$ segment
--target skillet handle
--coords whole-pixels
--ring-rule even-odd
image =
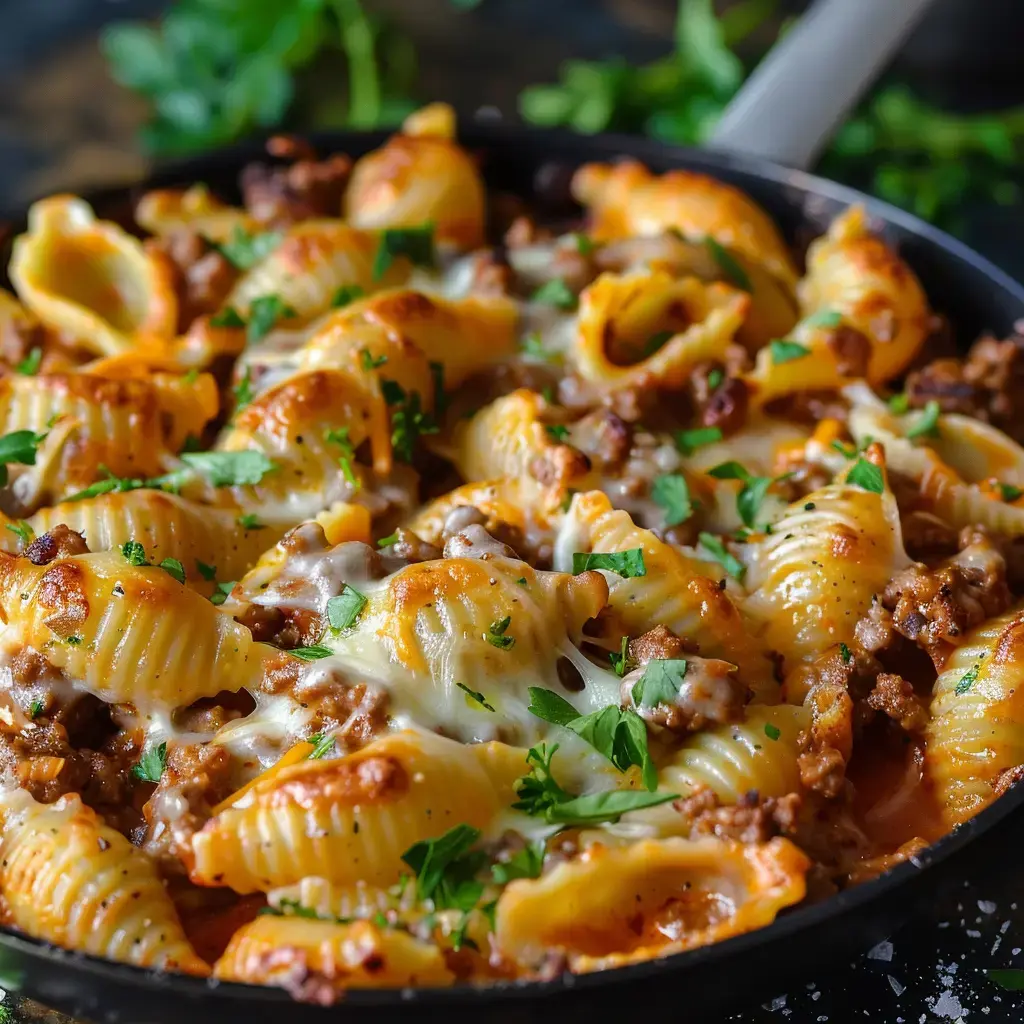
[[[812,164],[853,107],[933,0],[819,0],[769,52],[725,110],[708,144],[711,148],[770,160],[793,167],[806,168]]]

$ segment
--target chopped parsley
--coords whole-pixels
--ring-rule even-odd
[[[387,355],[383,355],[376,357],[373,356],[369,349],[363,348],[360,352],[362,369],[365,371],[371,371],[385,365],[388,361]]]
[[[199,560],[196,560],[196,568],[202,578],[207,581],[213,581],[216,576],[216,566],[209,565]]]
[[[326,608],[328,619],[331,629],[337,632],[352,626],[360,615],[367,603],[367,597],[346,583],[340,594],[329,599]]]
[[[531,296],[531,301],[551,305],[563,311],[571,311],[576,308],[578,300],[575,294],[561,278],[553,278],[536,289]]]
[[[394,228],[385,229],[381,232],[372,270],[373,281],[379,281],[387,272],[398,257],[405,257],[415,266],[433,267],[436,263],[436,256],[433,223],[428,223],[418,227]]]
[[[849,664],[852,660],[852,652],[846,643],[840,643],[839,646],[841,658],[844,664]]]
[[[132,766],[131,773],[135,778],[146,782],[159,783],[161,777],[165,768],[167,759],[167,743],[163,742],[156,747],[152,747],[143,753],[138,763]]]
[[[35,536],[33,528],[24,520],[19,520],[15,523],[10,523],[6,524],[6,529],[18,536],[21,541],[24,545],[30,544]]]
[[[906,392],[903,392],[892,395],[888,400],[888,409],[895,414],[900,415],[905,414],[909,408],[909,396]]]
[[[237,412],[246,407],[252,401],[255,396],[255,391],[252,385],[251,374],[251,370],[247,366],[244,376],[232,389],[235,405],[235,411]]]
[[[596,245],[592,239],[584,233],[578,232],[572,232],[569,236],[578,253],[585,256],[590,254],[595,250]]]
[[[542,871],[545,852],[545,844],[543,840],[538,840],[527,844],[506,860],[494,863],[491,867],[492,878],[496,883],[504,885],[515,879],[524,878],[530,879],[539,877]]]
[[[142,544],[134,540],[129,540],[122,544],[120,548],[122,555],[128,563],[133,566],[144,566],[148,564],[144,548]]]
[[[41,348],[37,346],[32,348],[26,357],[17,363],[15,367],[16,372],[22,375],[32,376],[38,373],[41,366],[43,353]]]
[[[334,750],[335,746],[335,738],[333,734],[318,733],[309,737],[308,742],[313,743],[313,749],[306,758],[308,759],[321,759]]]
[[[320,644],[305,646],[292,649],[289,653],[305,661],[311,661],[320,660],[332,656],[334,652],[329,648]]]
[[[380,548],[388,547],[397,543],[399,539],[399,535],[397,531],[377,540],[377,546]]]
[[[35,720],[42,713],[44,705],[41,700],[36,699],[31,702],[29,709],[29,715],[30,719]]]
[[[713,391],[717,390],[723,382],[725,378],[724,371],[716,367],[708,374],[707,381],[707,385],[710,390]]]
[[[847,475],[846,482],[853,485],[859,486],[868,491],[879,494],[884,491],[884,477],[881,469],[873,463],[863,458],[859,458]]]
[[[211,326],[221,328],[244,328],[247,324],[241,316],[233,307],[227,307],[211,316],[209,322]]]
[[[657,788],[657,771],[648,751],[646,724],[632,709],[623,710],[618,705],[610,705],[598,711],[581,716],[572,704],[553,691],[538,687],[529,687],[530,700],[529,711],[542,720],[571,729],[611,762],[619,771],[624,772],[634,765],[640,767],[645,786],[650,792]]]
[[[723,435],[720,427],[706,427],[689,430],[677,431],[674,437],[676,446],[683,455],[690,455],[700,447],[722,440]]]
[[[216,583],[216,587],[215,591],[210,598],[211,603],[216,606],[222,605],[230,594],[237,581],[225,581]]]
[[[339,286],[336,290],[332,298],[331,304],[332,308],[342,308],[361,298],[365,297],[366,293],[364,289],[357,284]]]
[[[771,723],[765,723],[764,728],[764,732],[767,737],[776,742],[781,736],[781,731],[778,727]]]
[[[1003,502],[1015,502],[1024,494],[1024,490],[1014,485],[1002,483],[997,484]]]
[[[646,567],[644,561],[643,549],[638,547],[621,552],[602,553],[598,552],[587,553],[579,552],[573,553],[573,562],[572,571],[574,575],[590,570],[604,570],[612,572],[624,578],[642,577],[646,575]]]
[[[404,402],[392,413],[392,432],[391,441],[393,449],[400,459],[408,463],[412,462],[416,443],[419,437],[438,433],[440,428],[430,414],[422,410],[420,392],[414,391],[404,397]]]
[[[178,582],[184,585],[186,578],[185,570],[182,564],[179,560],[169,557],[164,559],[158,564],[158,568],[162,569]]]
[[[279,320],[297,317],[296,311],[288,305],[277,294],[269,294],[255,298],[251,303],[247,328],[247,342],[251,344],[259,341],[270,333]]]
[[[679,524],[690,518],[694,511],[686,479],[682,474],[667,474],[654,479],[651,491],[651,499],[665,511],[665,527],[671,527]]]
[[[620,642],[620,648],[619,652],[609,652],[609,660],[616,675],[622,677],[627,674],[631,667],[631,658],[629,652],[629,636],[622,636]]]
[[[180,454],[181,459],[187,466],[200,474],[214,487],[257,485],[266,474],[277,468],[277,464],[258,451],[240,451],[238,452],[189,452]]]
[[[264,524],[259,521],[258,514],[254,513],[245,513],[237,516],[236,523],[244,529],[249,530],[258,530],[264,528]]]
[[[704,241],[707,248],[722,272],[723,276],[738,288],[749,293],[753,291],[752,284],[745,270],[731,253],[713,238],[709,235]]]
[[[715,560],[719,562],[730,576],[741,581],[745,575],[746,567],[726,549],[722,540],[712,534],[705,532],[701,532],[698,539],[700,543],[712,556]]]
[[[72,646],[80,646],[83,642],[83,637],[77,635],[73,635],[66,638],[65,642]]]
[[[751,528],[755,527],[756,517],[768,490],[777,478],[753,476],[741,463],[734,461],[727,461],[708,470],[708,475],[718,479],[732,479],[742,481],[743,485],[737,495],[736,503],[737,511],[745,525]]]
[[[499,649],[507,650],[512,648],[515,643],[515,638],[506,635],[511,622],[511,616],[507,616],[502,619],[491,623],[485,638],[491,645]]]
[[[654,707],[660,704],[672,704],[679,694],[689,663],[684,659],[654,659],[648,663],[642,676],[633,687],[631,693],[636,707]]]
[[[252,234],[236,224],[230,240],[215,246],[234,267],[240,270],[249,270],[273,252],[283,239],[283,232],[264,232]]]
[[[546,361],[552,361],[556,355],[547,349],[539,332],[534,331],[529,333],[523,337],[520,343],[520,350],[527,356],[531,358]]]
[[[773,364],[777,365],[803,358],[810,354],[810,349],[798,342],[784,340],[772,340],[769,345],[771,360]]]
[[[35,465],[38,446],[43,442],[47,434],[38,434],[31,430],[19,430],[0,437],[0,472],[0,487],[8,484],[8,474],[7,463],[16,463],[26,465]]]
[[[497,711],[484,697],[482,693],[473,690],[463,683],[460,682],[455,685],[467,694],[470,699],[487,711],[492,712]]]
[[[562,443],[571,435],[568,427],[562,424],[548,424],[544,426],[545,432],[549,438],[557,443]]]
[[[906,430],[905,437],[909,439],[920,437],[939,437],[938,423],[941,411],[938,401],[930,400],[926,404],[922,414],[915,424]]]
[[[840,326],[843,319],[842,314],[833,310],[821,310],[805,318],[803,322],[809,327],[834,328]]]
[[[976,681],[979,675],[981,666],[979,662],[974,665],[960,678],[955,687],[955,694],[959,696],[967,693]]]

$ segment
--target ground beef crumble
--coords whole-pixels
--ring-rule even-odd
[[[707,788],[702,788],[689,797],[675,802],[673,806],[683,817],[691,821],[690,838],[697,838],[712,835],[718,838],[735,840],[744,843],[764,843],[777,836],[795,832],[802,801],[799,794],[794,793],[779,797],[762,797],[755,791],[748,792],[734,806],[722,806],[714,792]]]

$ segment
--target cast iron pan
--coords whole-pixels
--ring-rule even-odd
[[[353,991],[334,1009],[292,1003],[285,991],[161,974],[82,955],[0,928],[0,984],[80,1018],[129,1024],[145,1022],[211,1024],[272,1024],[334,1020],[418,1022],[443,1016],[447,1022],[523,1022],[542,1011],[550,1021],[579,1022],[633,1014],[641,1007],[669,1009],[691,1021],[706,1019],[742,1001],[779,994],[787,985],[880,941],[934,894],[943,881],[972,872],[1016,847],[1024,819],[1016,813],[1024,802],[1024,785],[1019,785],[961,828],[883,876],[817,904],[786,912],[770,927],[666,959],[588,976],[566,976],[544,983],[406,991]],[[660,172],[677,166],[703,171],[741,188],[767,210],[795,246],[822,232],[834,215],[851,203],[863,202],[879,227],[919,275],[934,307],[951,318],[962,347],[986,330],[1004,336],[1024,314],[1024,289],[973,251],[908,214],[837,184],[769,163],[623,137],[592,137],[499,126],[473,126],[462,134],[462,143],[479,154],[489,188],[515,192],[557,217],[571,211],[566,186],[571,169],[585,162],[631,156]],[[250,160],[263,158],[263,145],[254,142],[165,168],[136,190],[108,190],[89,197],[99,211],[114,216],[147,188],[205,182],[226,199],[235,196],[238,171]],[[382,143],[385,133],[335,133],[312,138],[321,151],[359,155]]]

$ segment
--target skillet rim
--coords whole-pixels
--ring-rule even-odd
[[[343,1004],[355,1008],[442,1007],[455,1004],[484,1006],[494,1002],[520,1001],[575,991],[588,991],[639,982],[671,972],[698,968],[703,964],[740,958],[771,942],[781,942],[874,902],[948,860],[1024,806],[1023,783],[1014,787],[975,816],[904,862],[873,879],[814,904],[787,911],[768,926],[666,957],[582,975],[565,974],[544,982],[517,981],[430,989],[350,989]],[[806,203],[821,200],[842,205],[862,204],[871,215],[971,267],[1024,312],[1024,286],[977,251],[916,216],[841,183],[760,159],[663,143],[637,136],[610,134],[583,136],[566,131],[478,121],[466,124],[459,132],[459,141],[469,148],[524,145],[536,152],[575,152],[581,161],[633,158],[658,168],[692,169],[712,175],[724,171],[762,180],[781,192],[792,188]],[[0,925],[0,948],[57,967],[71,967],[103,983],[156,993],[173,987],[176,995],[195,1000],[212,997],[226,1006],[231,1002],[296,1004],[286,990],[148,969],[60,947]],[[237,171],[248,161],[266,157],[266,136],[156,166],[142,181],[82,191],[83,198],[94,204],[130,199],[141,190],[195,183],[211,173]],[[304,136],[320,151],[335,148],[359,154],[382,143],[393,131],[339,131],[310,132]],[[335,1011],[337,1006],[319,1008],[326,1013]]]

